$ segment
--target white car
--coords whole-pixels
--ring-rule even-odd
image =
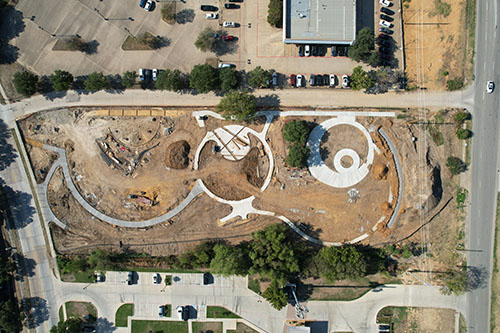
[[[152,72],[152,77],[153,81],[156,81],[159,73],[159,70],[157,69],[153,69]]]
[[[380,0],[380,2],[379,0],[380,4],[386,7],[388,7],[392,6],[392,3],[388,0]]]
[[[222,69],[223,68],[232,68],[236,67],[236,65],[227,63],[221,63],[217,66]]]
[[[160,274],[156,273],[154,273],[152,277],[152,282],[155,286],[156,285],[160,284],[161,280]]]
[[[140,68],[138,72],[139,81],[144,81],[145,77],[145,70],[142,68]]]
[[[226,28],[234,28],[236,27],[236,23],[231,21],[224,21],[223,23],[223,27]]]
[[[162,305],[160,306],[159,307],[159,317],[163,317],[164,315],[164,306]]]
[[[384,20],[380,20],[379,23],[379,25],[387,28],[391,28],[392,26],[392,24],[391,23]]]
[[[147,11],[151,11],[153,8],[153,2],[154,1],[151,0],[147,1],[147,2],[144,8]]]
[[[330,74],[329,79],[329,83],[330,87],[334,87],[336,84],[336,76],[334,74]]]
[[[311,45],[305,45],[305,56],[308,57],[311,55],[310,46]]]
[[[182,306],[178,306],[176,309],[177,315],[179,320],[183,320],[183,313],[184,307]]]
[[[347,88],[349,84],[349,77],[347,75],[343,75],[342,78],[342,86],[343,88]]]
[[[217,19],[218,17],[218,13],[210,13],[206,14],[206,19]]]
[[[486,89],[487,93],[492,93],[494,91],[495,85],[493,81],[488,81],[486,85]]]
[[[298,74],[296,78],[296,87],[301,87],[305,86],[305,84],[304,80],[305,80],[303,75],[299,74]]]

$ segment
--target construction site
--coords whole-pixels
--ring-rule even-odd
[[[463,144],[454,139],[454,125],[449,125],[456,110],[439,111],[445,121],[439,128],[445,140],[439,145],[430,137],[416,110],[393,111],[363,110],[260,112],[254,122],[239,124],[226,120],[210,110],[171,110],[164,108],[141,110],[134,108],[101,109],[79,107],[39,112],[18,122],[40,191],[39,196],[46,199],[52,217],[48,221],[56,251],[63,254],[87,253],[97,247],[118,251],[125,248],[155,256],[180,253],[205,240],[221,240],[236,243],[249,239],[251,233],[274,223],[286,223],[301,237],[318,244],[329,245],[356,243],[378,246],[399,241],[411,236],[439,212],[446,217],[446,205],[455,190],[442,184],[451,177],[445,167],[447,155],[463,156]],[[292,120],[305,120],[312,129],[307,144],[310,150],[307,169],[288,168],[285,161],[288,149],[282,133],[284,124]]]

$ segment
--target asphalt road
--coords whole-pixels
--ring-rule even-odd
[[[499,119],[498,114],[499,110],[500,92],[498,88],[500,81],[500,49],[498,9],[499,2],[495,0],[481,0],[476,2],[478,7],[476,38],[476,47],[477,53],[475,63],[474,110],[473,133],[474,131],[472,162],[472,178],[470,219],[468,237],[468,266],[480,269],[484,283],[468,294],[468,307],[467,319],[470,332],[490,332],[490,306],[492,262],[493,258],[494,225],[496,208],[496,198],[498,191],[498,179]],[[487,80],[492,80],[496,82],[497,88],[493,94],[487,94],[485,88]]]

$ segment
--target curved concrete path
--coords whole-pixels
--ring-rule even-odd
[[[165,222],[172,218],[180,212],[194,199],[200,194],[204,191],[197,183],[188,195],[180,204],[170,211],[164,214],[151,219],[139,221],[128,221],[114,218],[106,215],[100,212],[90,205],[82,196],[74,184],[70,174],[67,162],[65,150],[60,148],[48,145],[43,145],[43,148],[55,152],[59,154],[59,158],[56,162],[62,167],[63,173],[68,187],[72,194],[82,207],[86,209],[91,214],[97,218],[108,223],[122,227],[137,228],[142,228]],[[45,182],[48,184],[48,178]]]

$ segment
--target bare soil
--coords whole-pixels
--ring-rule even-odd
[[[401,322],[397,326],[397,332],[406,333],[414,332],[445,333],[449,333],[454,332],[455,326],[455,311],[450,309],[424,308],[408,308],[406,320]]]
[[[169,168],[176,169],[184,169],[188,167],[190,146],[185,140],[175,142],[169,146],[167,150],[165,159],[165,163]]]

